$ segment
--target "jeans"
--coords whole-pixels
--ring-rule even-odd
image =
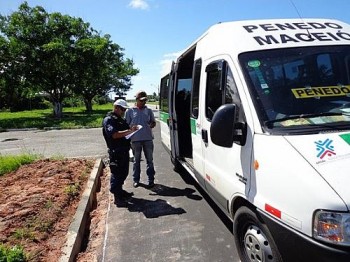
[[[140,141],[132,142],[131,146],[133,153],[134,157],[133,170],[133,181],[135,182],[139,182],[140,180],[141,166],[140,161],[141,163],[141,154],[142,150],[143,150],[146,160],[147,165],[146,169],[146,173],[148,177],[148,183],[153,183],[154,181],[154,177],[155,173],[153,161],[153,153],[154,147],[153,140],[149,140],[147,141]]]
[[[110,152],[109,154],[110,160],[110,168],[111,172],[110,183],[110,192],[119,197],[120,197],[122,193],[122,189],[124,182],[128,175],[129,169],[129,151],[123,152],[114,153]]]

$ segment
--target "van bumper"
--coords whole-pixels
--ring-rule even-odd
[[[302,262],[306,261],[329,262],[350,262],[350,247],[342,247],[331,245],[327,245],[323,243],[319,242],[292,229],[280,223],[263,213],[260,214],[263,220],[268,227],[273,237],[284,262]]]

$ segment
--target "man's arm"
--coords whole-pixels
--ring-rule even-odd
[[[153,111],[150,109],[149,108],[150,118],[150,128],[154,128],[156,125],[156,123]]]
[[[126,111],[125,116],[125,120],[128,124],[129,126],[131,123],[132,119],[131,114],[132,116],[132,111],[131,113],[132,109],[130,108]]]
[[[103,122],[103,128],[107,136],[112,138],[115,139],[119,139],[124,137],[130,134],[138,129],[138,127],[136,126],[132,126],[131,128],[124,130],[116,130],[116,127],[112,119],[113,118],[105,118]]]
[[[113,139],[117,139],[122,138],[130,134],[138,129],[138,127],[136,126],[132,126],[131,128],[126,130],[114,132],[112,135],[112,137]]]

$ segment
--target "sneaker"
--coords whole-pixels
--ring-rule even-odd
[[[155,186],[154,182],[149,182],[147,186],[145,187],[148,188],[149,188],[149,189],[154,187]]]
[[[137,188],[139,186],[139,182],[134,182],[133,185],[134,188]]]
[[[128,197],[126,198],[131,197],[135,194],[132,192],[128,192],[124,190],[122,190],[122,196],[124,197]]]

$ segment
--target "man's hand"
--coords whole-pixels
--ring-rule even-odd
[[[150,128],[154,128],[156,126],[156,122],[152,122],[151,124],[150,122]]]
[[[139,129],[137,125],[133,125],[135,126],[131,126],[130,131],[134,132],[135,131]]]

